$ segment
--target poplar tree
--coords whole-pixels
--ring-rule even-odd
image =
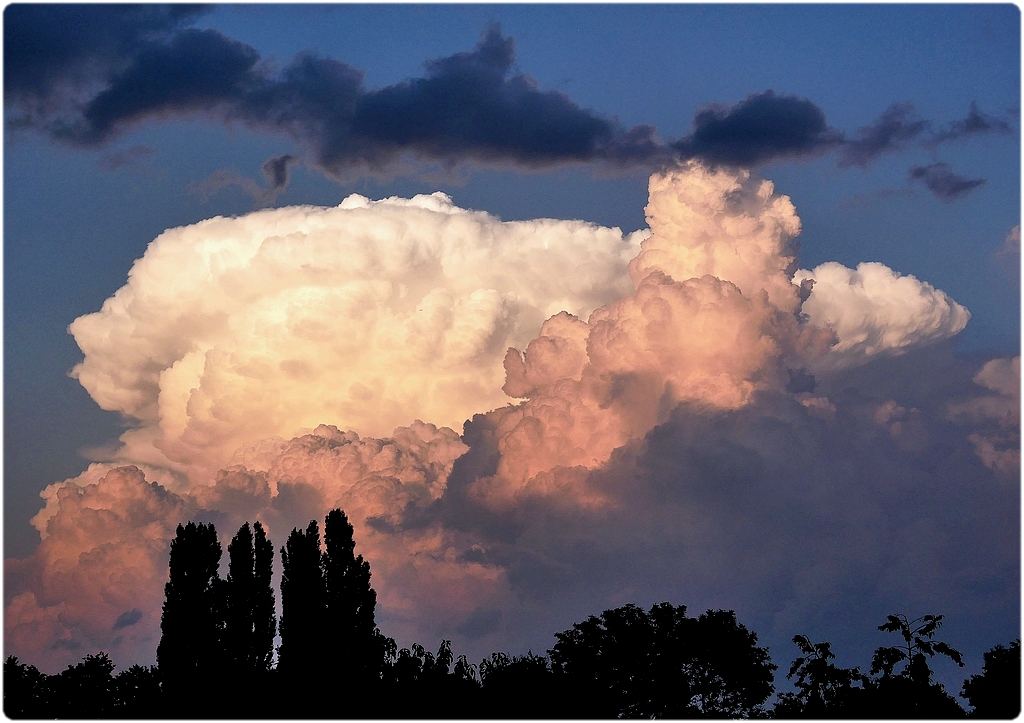
[[[255,561],[253,538],[248,522],[240,527],[228,547],[229,565],[226,588],[227,594],[225,641],[226,645],[226,656],[231,672],[239,678],[250,675],[255,667],[251,659],[254,643]]]
[[[185,525],[178,525],[175,539],[171,542],[169,561],[169,580],[166,584],[161,623],[162,636],[157,649],[157,658],[168,700],[180,705],[185,700],[201,699],[197,694],[211,689],[220,672],[223,625],[220,613],[222,606],[219,600],[220,586],[218,567],[222,552],[214,526],[210,524],[196,524],[190,521]]]
[[[320,537],[317,522],[312,519],[304,532],[294,528],[281,551],[283,571],[281,585],[282,603],[280,660],[279,669],[297,682],[302,678],[312,684],[322,671],[321,650],[324,640],[326,612],[325,588],[321,567]]]
[[[273,662],[273,650],[274,638],[277,632],[277,623],[275,611],[275,598],[272,582],[272,572],[274,552],[272,542],[268,539],[262,524],[258,520],[254,525],[254,561],[255,593],[253,601],[253,637],[252,661],[257,670],[269,671]]]
[[[379,678],[378,632],[375,623],[376,593],[370,585],[370,567],[361,555],[356,556],[353,528],[344,512],[339,509],[332,509],[325,519],[325,551],[322,557],[326,595],[327,621],[327,640],[331,653],[327,662],[332,671],[350,681],[362,683]]]

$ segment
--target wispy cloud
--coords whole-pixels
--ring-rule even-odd
[[[948,202],[964,196],[985,183],[985,179],[979,178],[971,179],[954,172],[949,164],[939,162],[926,166],[914,166],[909,171],[909,179],[916,181],[921,181],[939,199]]]
[[[854,138],[846,142],[840,154],[839,164],[841,167],[854,166],[864,167],[884,153],[902,149],[910,142],[923,134],[929,127],[928,121],[913,118],[913,105],[909,103],[898,103],[892,105],[870,125],[860,128]]]

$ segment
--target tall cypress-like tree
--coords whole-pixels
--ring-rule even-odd
[[[272,585],[272,571],[274,551],[272,542],[268,539],[262,524],[258,520],[254,525],[254,564],[255,592],[253,602],[253,644],[251,658],[257,670],[264,671],[270,670],[273,660],[273,648],[274,638],[277,632],[277,624],[275,610],[275,597]]]
[[[253,535],[248,522],[242,525],[227,547],[226,624],[224,632],[225,653],[230,671],[238,676],[249,677],[258,670],[256,647],[256,627],[255,623],[257,590],[256,583],[256,553],[253,543]]]
[[[365,683],[378,677],[376,646],[378,635],[375,624],[376,593],[370,585],[370,567],[361,555],[355,556],[354,547],[353,528],[343,511],[336,509],[329,512],[325,520],[325,552],[322,559],[326,592],[327,622],[327,640],[331,653],[327,662],[332,671],[353,682]]]
[[[278,668],[296,684],[302,685],[302,681],[314,684],[323,670],[322,659],[325,628],[326,597],[321,565],[320,537],[317,522],[311,520],[305,532],[294,528],[281,551],[283,571],[281,585],[282,602],[280,659]]]
[[[254,523],[255,536],[247,523],[242,525],[228,546],[229,568],[225,588],[225,652],[226,669],[223,677],[228,696],[232,701],[228,714],[249,717],[266,714],[265,708],[255,703],[260,697],[252,694],[267,684],[266,675],[269,671],[272,658],[275,625],[273,592],[271,586],[273,550],[260,523]]]
[[[213,525],[189,523],[177,526],[175,539],[170,543],[169,580],[165,586],[165,598],[161,621],[162,636],[157,649],[157,658],[168,700],[183,704],[182,693],[188,693],[188,700],[202,699],[198,694],[211,689],[220,671],[223,621],[219,619],[222,606],[217,598],[220,590],[218,568],[222,551]],[[197,710],[190,715],[200,715]]]
[[[225,639],[226,647],[226,657],[232,674],[239,677],[251,675],[255,667],[250,657],[253,646],[254,630],[255,560],[253,536],[247,521],[238,531],[228,546],[229,566],[226,589],[227,594]]]

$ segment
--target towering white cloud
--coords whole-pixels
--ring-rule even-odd
[[[795,611],[837,594],[862,570],[898,577],[895,563],[869,551],[873,535],[930,540],[915,554],[932,554],[931,539],[899,526],[949,516],[939,507],[884,520],[877,507],[920,478],[933,443],[945,450],[947,472],[971,478],[1019,469],[1019,368],[995,361],[975,373],[977,396],[917,408],[907,399],[812,391],[808,369],[823,380],[841,380],[851,367],[948,337],[963,328],[969,314],[942,292],[878,264],[798,271],[792,241],[801,224],[788,197],[746,172],[714,171],[693,164],[653,177],[647,211],[650,230],[624,237],[618,230],[562,220],[504,223],[488,215],[455,208],[444,195],[370,201],[353,195],[339,207],[263,210],[237,219],[214,219],[158,237],[102,311],[79,318],[70,328],[85,355],[75,374],[103,408],[117,409],[140,423],[122,437],[122,447],[78,477],[43,490],[45,506],[32,521],[44,538],[32,558],[8,561],[5,623],[9,651],[51,669],[107,648],[119,662],[153,660],[169,540],[177,523],[190,518],[216,522],[223,541],[245,520],[261,519],[279,546],[291,528],[341,506],[354,523],[359,550],[370,561],[382,627],[404,643],[446,638],[505,648],[539,626],[567,624],[549,596],[576,589],[577,601],[621,604],[627,588],[613,590],[615,574],[633,580],[628,590],[718,590],[706,605],[770,598],[783,583],[835,567],[821,584],[779,598]],[[799,528],[805,518],[837,519],[848,542],[797,532],[779,544],[795,561],[788,563],[765,554],[770,538]],[[756,593],[736,593],[741,567]],[[462,437],[452,430],[478,412]],[[995,499],[1006,490],[990,484],[983,493]]]
[[[477,482],[480,495],[507,502],[523,491],[552,491],[563,485],[550,475],[556,468],[593,468],[606,462],[613,450],[647,433],[684,400],[718,408],[736,408],[747,404],[757,391],[783,391],[789,380],[788,371],[824,354],[835,339],[830,331],[798,320],[801,288],[790,281],[795,260],[790,242],[801,227],[790,199],[775,194],[771,182],[751,179],[749,172],[710,171],[692,162],[684,168],[651,178],[647,216],[651,231],[629,268],[636,292],[595,311],[586,323],[561,315],[549,320],[521,358],[514,350],[506,356],[507,392],[531,398],[519,407],[496,411],[501,459],[496,476]],[[580,490],[583,499],[594,495]]]
[[[582,316],[629,290],[624,268],[642,237],[578,221],[542,220],[504,223],[489,214],[459,210],[441,193],[406,200],[394,198],[375,202],[353,195],[336,208],[295,207],[263,211],[238,218],[217,218],[161,234],[131,269],[128,282],[96,312],[77,319],[69,328],[86,356],[73,373],[103,409],[116,410],[143,423],[123,437],[122,461],[162,463],[199,482],[227,462],[232,451],[261,437],[288,436],[324,423],[379,436],[418,418],[458,429],[471,414],[504,404],[502,359],[509,344],[526,344],[546,317],[563,310]]]

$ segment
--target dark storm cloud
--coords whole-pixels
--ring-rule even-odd
[[[581,108],[561,92],[541,90],[530,76],[512,73],[514,41],[490,27],[474,50],[427,62],[425,77],[374,90],[364,90],[362,72],[335,60],[302,53],[277,75],[272,75],[255,49],[212,30],[175,29],[197,12],[113,7],[88,27],[109,25],[120,32],[87,33],[87,40],[47,54],[29,52],[50,27],[57,28],[57,38],[43,47],[59,44],[62,30],[79,21],[84,12],[50,8],[19,10],[16,23],[8,23],[6,37],[9,55],[18,56],[6,68],[8,99],[20,112],[14,125],[34,126],[69,144],[99,146],[140,121],[159,116],[203,114],[214,120],[242,122],[255,129],[287,134],[312,152],[314,163],[336,176],[355,166],[380,172],[407,154],[447,164],[470,160],[538,167],[568,162],[604,161],[619,166],[664,164],[674,154],[654,138],[653,127],[621,128],[613,121]],[[74,72],[81,76],[74,88],[66,89],[62,81]]]
[[[447,166],[464,161],[538,167],[574,162],[599,163],[615,167],[658,168],[689,157],[731,164],[754,165],[776,157],[816,153],[839,140],[828,128],[822,112],[810,101],[768,92],[753,95],[731,109],[709,108],[697,114],[694,134],[672,147],[659,139],[653,126],[626,128],[575,103],[563,93],[541,89],[530,76],[513,72],[514,40],[491,26],[473,50],[426,62],[424,76],[375,90],[364,89],[362,72],[336,60],[303,53],[275,74],[255,49],[214,31],[182,28],[202,11],[190,7],[124,6],[12,6],[5,32],[7,101],[14,109],[9,125],[34,127],[68,143],[83,146],[103,145],[134,125],[149,118],[198,114],[219,122],[241,122],[256,130],[288,135],[310,153],[312,162],[330,175],[341,176],[353,170],[387,171],[409,156]]]
[[[56,134],[85,145],[103,142],[117,133],[122,127],[151,116],[167,112],[179,114],[213,109],[222,104],[238,103],[254,79],[253,69],[259,58],[258,52],[244,44],[230,39],[213,30],[186,29],[177,34],[170,42],[148,46],[138,53],[129,66],[115,77],[109,87],[98,94],[83,108],[81,124],[56,129]]]
[[[902,150],[918,140],[922,146],[933,148],[942,143],[987,133],[1011,133],[1012,129],[1008,122],[980,111],[973,101],[965,118],[950,122],[940,131],[932,131],[932,122],[915,117],[913,104],[906,102],[892,104],[870,125],[860,128],[855,137],[845,142],[841,149],[839,161],[840,167],[857,166],[863,168],[884,153]]]
[[[948,164],[940,162],[926,166],[914,166],[909,171],[910,180],[922,181],[925,185],[935,196],[944,201],[950,201],[963,196],[985,183],[984,178],[971,179],[954,173]]]
[[[883,153],[899,150],[926,132],[930,124],[927,120],[913,119],[913,105],[909,103],[897,103],[892,105],[870,125],[859,129],[855,138],[846,142],[841,152],[839,163],[840,167],[856,166],[865,167]]]
[[[946,614],[954,644],[973,651],[1014,636],[1019,624],[1019,510],[1017,485],[985,466],[970,438],[972,429],[950,418],[949,404],[985,394],[972,380],[984,360],[955,355],[948,344],[867,365],[820,380],[816,394],[826,394],[835,411],[800,403],[791,396],[766,394],[739,410],[713,410],[699,404],[681,404],[666,423],[614,453],[604,467],[588,473],[587,485],[612,501],[609,507],[585,508],[571,503],[571,495],[518,496],[516,507],[505,512],[503,529],[515,534],[492,535],[493,515],[464,492],[478,469],[457,465],[438,510],[446,526],[463,530],[486,551],[486,560],[503,568],[525,611],[519,621],[523,640],[549,640],[551,632],[608,607],[613,599],[647,606],[664,599],[698,610],[714,607],[734,609],[770,646],[779,665],[796,651],[787,646],[797,632],[832,641],[841,653],[863,661],[881,641],[874,629],[891,612]],[[467,441],[489,458],[491,443],[474,428],[487,422],[480,416],[467,426]],[[574,470],[561,469],[553,474],[568,477]]]
[[[340,61],[303,53],[277,72],[254,48],[216,32],[185,27],[205,11],[197,6],[115,5],[11,5],[5,13],[5,93],[8,128],[32,127],[72,145],[99,147],[145,119],[196,115],[215,122],[239,122],[254,130],[290,136],[306,153],[308,162],[336,178],[364,172],[390,173],[412,160],[450,166],[464,162],[539,168],[568,163],[592,163],[614,168],[656,170],[693,157],[709,164],[752,167],[777,159],[803,157],[838,149],[840,166],[865,166],[883,153],[898,150],[917,140],[932,145],[980,133],[1008,131],[1010,125],[977,109],[928,138],[929,121],[914,118],[910,103],[896,103],[850,140],[828,126],[823,111],[808,99],[768,91],[752,94],[732,107],[711,105],[696,112],[691,135],[670,144],[660,139],[652,125],[625,126],[580,106],[562,92],[541,89],[531,76],[514,72],[515,42],[492,25],[473,50],[426,62],[424,76],[381,88],[365,89],[363,72]]]
[[[563,161],[609,159],[613,154],[610,144],[621,132],[609,121],[579,107],[564,94],[554,91],[541,91],[527,75],[509,75],[514,58],[514,39],[504,38],[496,27],[490,28],[474,51],[427,63],[427,76],[364,94],[357,104],[350,131],[369,155],[380,155],[413,148],[425,156],[438,159],[469,157],[485,161],[505,159],[527,166],[540,166]]]
[[[177,30],[208,10],[196,5],[102,5],[68,4],[61,5],[11,4],[4,9],[4,73],[5,95],[25,101],[44,101],[58,91],[60,86],[93,80],[98,75],[116,71],[141,50],[167,40]]]
[[[828,127],[824,113],[809,100],[783,94],[777,95],[770,89],[762,93],[749,95],[746,99],[729,108],[715,105],[699,110],[694,117],[694,133],[673,145],[685,157],[698,157],[710,163],[747,167],[754,166],[779,157],[817,154],[841,142],[841,135]]]

